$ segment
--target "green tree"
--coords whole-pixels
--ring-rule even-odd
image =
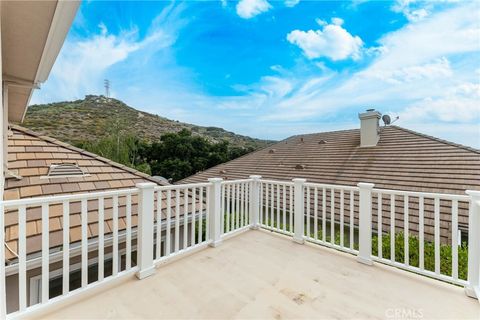
[[[207,169],[218,164],[226,162],[251,151],[251,149],[234,147],[233,149],[226,140],[218,143],[213,143],[202,137],[193,135],[191,131],[184,129],[177,133],[168,133],[161,136],[160,140],[145,146],[140,151],[140,157],[150,165],[153,175],[159,175],[172,180],[177,181],[196,173]]]

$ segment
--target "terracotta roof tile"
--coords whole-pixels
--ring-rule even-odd
[[[47,185],[43,185],[42,187],[42,191],[44,195],[49,195],[63,193],[62,188],[60,184],[49,184]]]
[[[81,190],[79,185],[77,184],[79,183],[66,183],[62,184],[62,191],[65,193],[70,193],[79,192]]]
[[[21,198],[29,197],[33,197],[42,195],[42,188],[39,186],[25,186],[20,189],[20,192]]]
[[[80,182],[79,185],[81,191],[88,191],[93,190],[95,189],[95,185],[91,182]]]

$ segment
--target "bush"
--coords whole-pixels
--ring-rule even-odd
[[[452,246],[449,244],[440,244],[440,273],[448,276],[452,276]],[[458,275],[459,279],[467,280],[468,262],[468,244],[462,243],[458,248]],[[420,243],[418,237],[411,235],[409,237],[409,266],[419,267],[419,262],[420,252],[419,254]],[[435,252],[434,243],[429,241],[424,241],[424,269],[434,272],[435,268]],[[395,261],[401,263],[405,263],[404,236],[403,231],[395,234]],[[386,259],[391,259],[390,244],[391,238],[389,234],[382,235],[382,257]],[[379,235],[372,235],[372,256],[378,256],[378,249]],[[344,247],[350,247],[350,238],[348,226],[344,233]],[[340,232],[336,230],[334,243],[340,246]],[[331,239],[330,232],[326,232],[326,242],[330,243]],[[322,230],[318,230],[317,239],[322,240]],[[354,242],[353,248],[358,250],[358,243]],[[273,222],[273,227],[278,228],[275,218]],[[314,238],[315,233],[311,232],[309,237]],[[266,225],[272,225],[269,218]],[[283,224],[280,223],[279,229],[283,229]],[[289,226],[287,223],[286,230],[289,230]]]

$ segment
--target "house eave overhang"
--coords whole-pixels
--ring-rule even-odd
[[[1,3],[2,57],[3,80],[8,87],[8,120],[12,122],[22,122],[34,89],[38,88],[40,84],[46,81],[66,37],[79,6],[80,1],[6,1]]]

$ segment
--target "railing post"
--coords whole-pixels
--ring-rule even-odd
[[[208,210],[209,214],[209,233],[210,231],[209,237],[211,240],[210,247],[216,247],[221,244],[222,240],[221,239],[222,228],[221,223],[222,219],[221,204],[221,182],[224,180],[221,178],[209,178],[208,180],[211,184],[209,194],[209,206]]]
[[[293,241],[302,245],[304,242],[304,184],[307,180],[300,178],[296,178],[292,180],[294,183],[294,236]]]
[[[143,279],[151,275],[155,272],[153,261],[154,221],[154,191],[155,183],[139,183],[135,185],[139,189],[138,202],[138,222],[137,245],[138,262],[139,270],[136,275],[138,279]]]
[[[358,183],[359,191],[359,251],[357,259],[358,262],[368,265],[373,265],[371,254],[372,256],[372,190],[375,184],[369,183]]]
[[[261,176],[257,175],[252,175],[248,178],[252,179],[250,193],[250,216],[251,229],[257,229],[259,228],[260,200],[259,202],[260,196],[260,182]]]
[[[468,247],[468,267],[467,284],[465,288],[465,293],[470,297],[475,298],[480,300],[480,191],[469,190],[465,192],[470,196],[469,216]]]
[[[6,292],[5,263],[5,236],[4,213],[4,208],[3,204],[0,204],[0,262],[0,319],[6,319],[7,310],[6,309]]]

